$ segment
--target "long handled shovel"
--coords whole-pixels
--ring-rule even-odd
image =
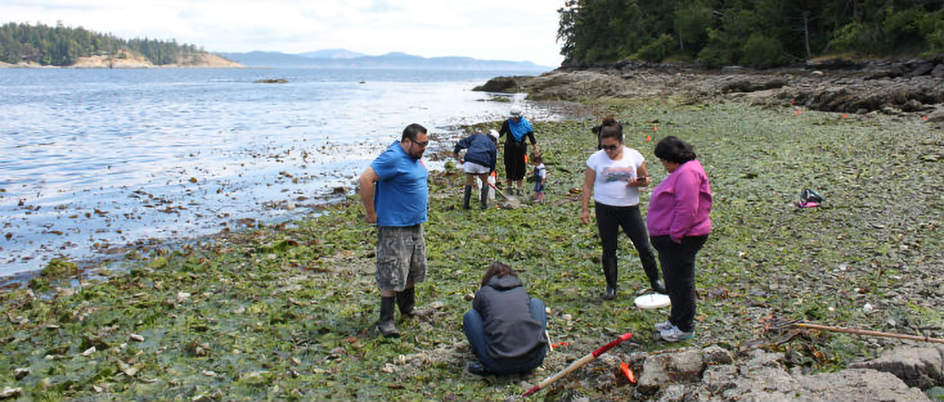
[[[621,343],[631,338],[632,334],[630,333],[626,333],[611,342],[576,361],[563,370],[546,379],[533,387],[520,396],[524,398],[542,389],[580,367],[586,364]]]
[[[492,183],[488,183],[489,186],[496,191],[496,193],[500,195],[507,200],[510,200],[508,196],[507,196],[499,189],[493,184]]]

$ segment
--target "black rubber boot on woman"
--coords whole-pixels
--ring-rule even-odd
[[[644,268],[645,272],[649,280],[651,289],[655,292],[663,294],[667,293],[666,289],[663,284],[659,277],[659,273],[657,267]]]
[[[667,294],[667,291],[661,280],[657,279],[652,279],[654,280],[650,280],[650,286],[653,291],[657,293],[666,294]]]
[[[603,260],[603,266],[604,274],[606,281],[606,290],[602,297],[605,300],[611,300],[615,298],[617,293],[618,274],[616,261]]]
[[[463,209],[466,210],[470,209],[471,190],[471,186],[469,185],[465,185],[464,188],[464,196]]]

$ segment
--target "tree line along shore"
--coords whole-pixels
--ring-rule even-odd
[[[582,66],[628,59],[651,62],[686,61],[717,67],[735,65],[763,68],[786,66],[821,57],[858,53],[875,58],[906,58],[944,53],[944,3],[928,1],[868,1],[830,0],[810,2],[782,0],[740,1],[694,0],[671,2],[654,2],[614,0],[595,1],[569,0],[558,12],[560,16],[558,39],[565,57],[564,66]]]
[[[179,44],[173,40],[167,41],[147,38],[123,39],[110,34],[102,34],[79,27],[75,28],[64,26],[61,22],[54,27],[41,24],[31,25],[23,23],[7,23],[0,26],[0,67],[25,67],[29,68],[53,66],[58,67],[89,68],[141,68],[164,67],[233,68],[242,66],[191,44]]]

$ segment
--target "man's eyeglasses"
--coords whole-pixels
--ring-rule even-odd
[[[614,151],[617,149],[621,146],[620,144],[616,144],[614,145],[604,145],[603,144],[602,149],[609,151]]]
[[[425,147],[428,146],[429,142],[429,140],[421,142],[418,142],[408,137],[406,138],[411,141],[413,143],[421,147]]]

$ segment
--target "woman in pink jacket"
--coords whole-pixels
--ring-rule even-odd
[[[705,243],[711,229],[710,212],[712,204],[712,195],[708,178],[690,145],[672,135],[659,141],[655,147],[654,153],[669,174],[652,192],[647,218],[651,243],[657,251],[671,305],[670,320],[654,325],[664,340],[672,342],[694,338],[694,319],[696,311],[695,274],[695,256]]]

